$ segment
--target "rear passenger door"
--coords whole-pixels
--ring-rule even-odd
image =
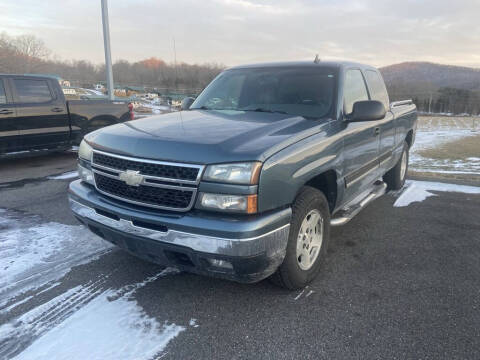
[[[16,110],[12,100],[12,97],[8,87],[8,83],[5,78],[0,77],[0,154],[11,152],[15,152],[19,148],[18,137],[18,130],[16,124]]]
[[[379,176],[378,162],[379,138],[379,131],[377,121],[351,122],[344,120],[344,168],[345,194],[345,202],[347,202],[362,192],[368,189],[371,185]],[[344,77],[343,91],[344,97],[344,117],[347,118],[352,112],[354,103],[358,101],[370,100],[364,78],[360,69],[346,69]]]
[[[69,142],[70,133],[69,118],[66,103],[61,95],[56,93],[54,85],[51,81],[57,81],[52,79],[31,77],[12,77],[10,80],[12,87],[17,110],[17,124],[21,140],[22,148],[27,149],[37,149],[50,148],[63,145]]]
[[[383,79],[378,71],[368,69],[364,71],[371,99],[379,101],[383,103],[387,112],[385,118],[377,121],[380,130],[379,161],[381,170],[384,172],[388,171],[394,164],[392,163],[393,159],[392,155],[393,153],[395,138],[395,126],[393,113],[389,109],[389,98]]]

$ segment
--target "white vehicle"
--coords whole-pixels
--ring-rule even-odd
[[[147,93],[142,95],[141,94],[141,98],[147,100],[153,100],[157,98],[158,98],[158,94],[152,93]]]

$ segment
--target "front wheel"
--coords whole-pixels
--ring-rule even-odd
[[[405,182],[408,169],[409,155],[409,149],[408,145],[405,141],[404,144],[402,154],[399,160],[396,165],[383,176],[383,179],[387,185],[389,190],[398,190],[402,188]]]
[[[323,193],[311,187],[304,187],[298,195],[292,208],[292,218],[285,259],[271,279],[277,284],[288,289],[298,289],[304,287],[316,277],[327,251],[330,233],[330,215],[328,202]]]

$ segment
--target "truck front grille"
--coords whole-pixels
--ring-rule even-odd
[[[160,178],[165,178],[177,180],[183,180],[194,181],[198,178],[199,171],[199,167],[189,167],[173,165],[165,163],[143,160],[145,161],[132,160],[122,157],[116,157],[96,152],[93,155],[93,162],[99,165],[118,170],[139,170],[141,174],[148,175]]]
[[[175,211],[189,211],[194,203],[201,174],[203,169],[203,165],[169,163],[144,159],[140,159],[94,151],[92,165],[92,169],[94,173],[95,185],[98,191],[113,198],[138,205],[149,207]],[[132,183],[127,180],[129,174],[134,176],[136,181]]]
[[[97,188],[107,194],[144,205],[182,210],[188,208],[191,202],[193,194],[193,190],[185,190],[187,191],[141,185],[139,186],[128,186],[125,182],[96,173],[95,174],[95,180]]]

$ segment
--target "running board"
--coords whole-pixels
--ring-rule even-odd
[[[386,193],[387,184],[382,181],[377,181],[373,186],[371,190],[365,194],[363,194],[356,198],[353,202],[349,204],[344,208],[338,211],[335,215],[330,222],[331,226],[338,226],[343,225],[347,223],[365,207],[371,202]]]

